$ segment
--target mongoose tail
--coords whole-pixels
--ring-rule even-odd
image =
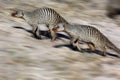
[[[111,41],[107,40],[107,44],[106,44],[108,48],[109,48],[115,51],[115,52],[117,52],[118,54],[120,54],[120,49],[118,48]],[[120,55],[119,56],[120,56]]]

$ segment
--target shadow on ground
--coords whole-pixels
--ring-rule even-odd
[[[85,52],[89,53],[90,54],[96,54],[102,56],[103,56],[102,51],[98,50],[92,51],[89,49],[81,49],[81,51],[78,51],[77,48],[72,46],[73,45],[66,44],[63,44],[59,45],[55,45],[54,48],[56,48],[65,47],[63,46],[70,48],[72,50],[84,53]],[[110,53],[107,52],[106,54],[113,57],[120,58],[118,55]]]
[[[103,56],[102,52],[99,50],[92,51],[89,49],[82,49],[80,52],[84,53],[85,52],[92,54],[94,54],[94,53],[99,55],[102,56]],[[71,50],[78,51],[77,48],[72,46],[73,45],[66,44],[63,44],[54,46],[55,48],[59,48],[64,46],[70,48]],[[49,35],[48,31],[46,35],[46,31],[40,31],[41,35],[47,37],[47,38],[51,38],[50,33]],[[13,28],[20,29],[24,30],[32,34],[32,31],[24,28],[22,27],[17,26],[13,26]],[[67,39],[69,39],[69,37],[65,35],[58,33],[57,32],[57,36],[60,37]],[[113,57],[120,58],[119,56],[111,53],[105,53],[108,55]],[[33,37],[37,39],[36,37],[32,36]]]
[[[33,30],[29,30],[19,26],[13,26],[13,28],[20,29],[21,29],[31,34],[33,34],[32,31]],[[47,37],[47,38],[51,38],[51,36],[49,32],[47,31],[40,31],[41,35]],[[69,39],[69,37],[65,35],[58,33],[57,32],[57,36],[60,37],[67,39]],[[38,38],[34,36],[30,36],[36,38],[37,40]]]

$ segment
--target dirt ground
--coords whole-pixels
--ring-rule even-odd
[[[35,39],[37,38],[32,37],[31,30],[31,26],[28,25],[24,20],[17,18],[15,18],[10,15],[14,9],[31,10],[36,8],[45,7],[49,7],[54,9],[69,22],[73,24],[77,23],[78,24],[83,24],[92,25],[98,29],[111,41],[119,48],[120,48],[120,24],[119,26],[120,17],[116,20],[111,19],[106,16],[106,11],[105,9],[107,0],[0,0],[0,80],[120,80],[120,60],[117,56],[117,53],[111,50],[107,49],[108,54],[106,58],[100,55],[100,51],[93,52],[89,50],[87,50],[87,46],[83,45],[84,52],[80,52],[68,44],[69,43],[69,39],[63,34],[59,33],[58,36],[62,39],[58,39],[52,43],[49,37],[43,36],[42,35],[43,39],[41,40]]]

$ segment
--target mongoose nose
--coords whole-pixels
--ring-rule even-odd
[[[16,13],[17,15],[16,11],[15,13],[12,13],[11,16],[16,17]]]

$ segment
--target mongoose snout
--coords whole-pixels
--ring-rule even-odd
[[[20,13],[17,11],[14,12],[10,15],[13,17],[19,18],[23,18],[23,14],[24,15],[22,11]]]
[[[34,10],[28,11],[22,10],[18,10],[10,15],[14,16],[13,17],[21,18],[25,20],[32,28],[32,32],[34,36],[38,39],[42,38],[41,37],[41,34],[42,33],[38,32],[42,30],[39,28],[37,27],[41,24],[45,24],[48,29],[49,29],[51,36],[51,40],[54,41],[55,40],[57,36],[54,32],[53,30],[52,32],[52,28],[54,28],[57,24],[61,23],[62,24],[68,24],[68,22],[58,13],[53,9],[49,8],[45,8],[47,7],[43,8],[39,8]]]

